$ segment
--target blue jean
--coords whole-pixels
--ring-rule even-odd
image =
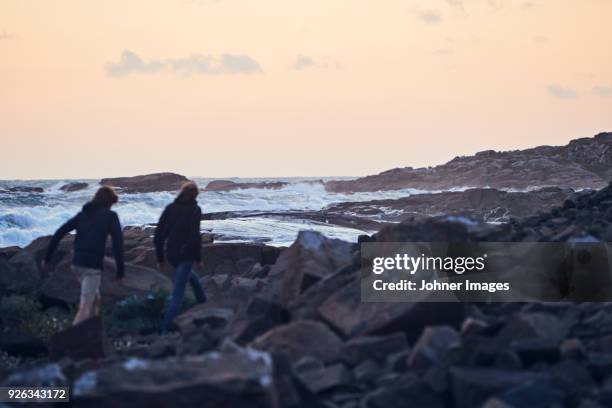
[[[174,319],[180,310],[182,305],[183,299],[185,293],[187,282],[189,282],[194,292],[196,299],[200,304],[206,301],[206,295],[198,277],[193,271],[193,264],[192,260],[187,262],[182,262],[176,266],[174,288],[170,302],[164,317],[162,332],[167,332],[171,330]]]

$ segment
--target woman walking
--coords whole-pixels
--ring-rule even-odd
[[[100,300],[100,284],[107,237],[111,234],[116,265],[117,280],[121,280],[124,275],[124,262],[122,229],[117,214],[110,208],[118,201],[118,197],[112,187],[104,186],[97,191],[92,200],[83,206],[82,211],[69,220],[56,231],[49,244],[43,263],[44,268],[51,263],[53,255],[61,239],[71,231],[76,230],[76,236],[74,242],[74,255],[71,268],[78,274],[81,287],[81,291],[79,309],[73,321],[73,326],[99,313]]]

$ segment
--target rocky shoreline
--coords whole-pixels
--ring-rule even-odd
[[[132,406],[136,403],[149,406],[165,406],[178,401],[185,406],[197,406],[213,401],[217,406],[383,408],[403,407],[408,400],[415,406],[441,407],[608,406],[612,403],[612,369],[610,304],[561,302],[557,303],[456,304],[452,303],[361,303],[359,290],[361,269],[359,245],[326,238],[316,232],[302,232],[288,249],[255,244],[207,244],[202,248],[206,268],[202,278],[209,295],[208,303],[188,307],[176,320],[179,333],[163,337],[141,328],[124,309],[121,330],[109,330],[113,346],[103,359],[46,359],[47,338],[21,326],[9,327],[2,312],[3,328],[0,344],[4,354],[1,385],[71,385],[74,406]],[[426,217],[389,225],[363,241],[391,242],[424,241],[531,241],[612,240],[612,185],[599,191],[576,193],[546,212],[494,225],[455,216]],[[70,240],[63,242],[54,261],[55,272],[45,275],[38,266],[47,238],[41,238],[25,248],[0,250],[2,305],[20,296],[43,304],[38,312],[47,316],[51,310],[69,310],[76,303],[75,278],[69,274]],[[110,326],[118,309],[127,305],[118,299],[130,293],[150,298],[153,290],[167,288],[170,280],[153,269],[151,230],[134,228],[125,231],[128,266],[126,288],[116,287],[109,278],[103,290],[112,313],[104,319]],[[112,273],[112,262],[108,260],[108,274]],[[140,311],[153,306],[145,302]]]
[[[479,152],[472,156],[457,157],[445,164],[433,167],[415,169],[411,167],[392,169],[379,174],[351,180],[328,181],[325,188],[333,192],[354,192],[392,190],[411,188],[425,190],[446,190],[458,187],[472,187],[522,190],[550,186],[575,189],[591,188],[596,189],[604,187],[612,177],[612,133],[601,133],[591,138],[574,139],[565,146],[542,146],[524,150],[501,152],[490,150]]]

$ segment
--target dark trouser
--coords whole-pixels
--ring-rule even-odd
[[[196,299],[200,303],[206,302],[206,295],[198,277],[193,271],[193,264],[192,260],[187,262],[182,262],[176,267],[175,274],[174,290],[170,302],[169,306],[165,314],[162,331],[166,332],[171,330],[174,319],[180,310],[185,292],[187,282],[189,282],[193,289]]]

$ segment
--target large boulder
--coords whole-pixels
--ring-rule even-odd
[[[527,384],[533,381],[542,379],[544,375],[526,371],[502,370],[491,368],[478,368],[456,367],[450,369],[450,376],[454,402],[454,406],[458,408],[468,408],[479,406],[489,398],[511,388]]]
[[[340,338],[324,324],[316,321],[298,320],[288,324],[276,327],[254,340],[251,344],[252,347],[273,353],[283,353],[288,355],[294,362],[304,356],[311,356],[326,362],[331,362],[340,359],[340,354],[342,347],[342,342]]]
[[[166,172],[168,173],[159,173],[129,177],[107,178],[101,180],[99,184],[120,188],[122,192],[131,193],[139,193],[165,191],[175,191],[179,190],[182,184],[188,181],[186,177],[178,174]]]
[[[283,182],[251,182],[239,183],[229,180],[213,180],[207,184],[204,190],[207,191],[230,191],[240,189],[252,188],[261,189],[279,189],[283,187],[289,183]]]
[[[103,305],[110,306],[134,294],[145,294],[151,291],[161,289],[171,292],[173,286],[171,279],[154,269],[125,263],[125,276],[121,283],[116,279],[116,267],[113,259],[105,258],[100,291]],[[78,275],[72,270],[69,259],[64,259],[47,277],[42,284],[40,292],[44,299],[48,301],[75,305],[79,303],[80,295],[80,285]]]
[[[323,319],[329,323],[346,337],[352,337],[360,335],[385,334],[404,332],[410,341],[416,339],[426,326],[437,325],[449,325],[453,327],[459,327],[465,316],[464,304],[457,303],[431,302],[426,298],[427,294],[423,294],[421,299],[415,296],[414,302],[361,302],[361,282],[358,278],[336,292],[320,306],[318,310]]]
[[[297,238],[291,246],[281,254],[269,273],[270,286],[268,290],[273,298],[277,299],[283,304],[287,304],[320,280],[337,272],[341,268],[352,264],[352,254],[353,248],[352,244],[336,239],[327,238],[317,231],[300,231]]]
[[[90,358],[100,358],[106,355],[108,347],[102,320],[99,316],[95,316],[84,321],[61,332],[55,334],[50,338],[49,345],[49,349],[50,359],[57,360],[68,357],[74,360]]]
[[[200,407],[204,406],[219,407],[272,408],[278,406],[273,374],[271,357],[266,353],[245,349],[237,349],[232,351],[210,352],[201,355],[178,358],[173,357],[160,360],[147,360],[134,358],[93,371],[84,373],[73,383],[72,396],[74,406],[92,408],[145,406],[155,408],[174,406],[189,407]]]
[[[43,274],[40,269],[36,258],[31,251],[21,250],[8,259],[0,258],[0,285],[10,291],[18,293],[29,293],[37,290],[43,277]]]
[[[283,249],[275,247],[260,244],[240,243],[215,243],[202,245],[201,255],[204,266],[203,275],[213,275],[226,274],[231,276],[235,275],[242,276],[251,271],[255,264],[266,265],[274,264]]]
[[[84,182],[70,182],[60,187],[60,190],[64,192],[73,192],[80,191],[86,189],[89,185],[88,183]]]

